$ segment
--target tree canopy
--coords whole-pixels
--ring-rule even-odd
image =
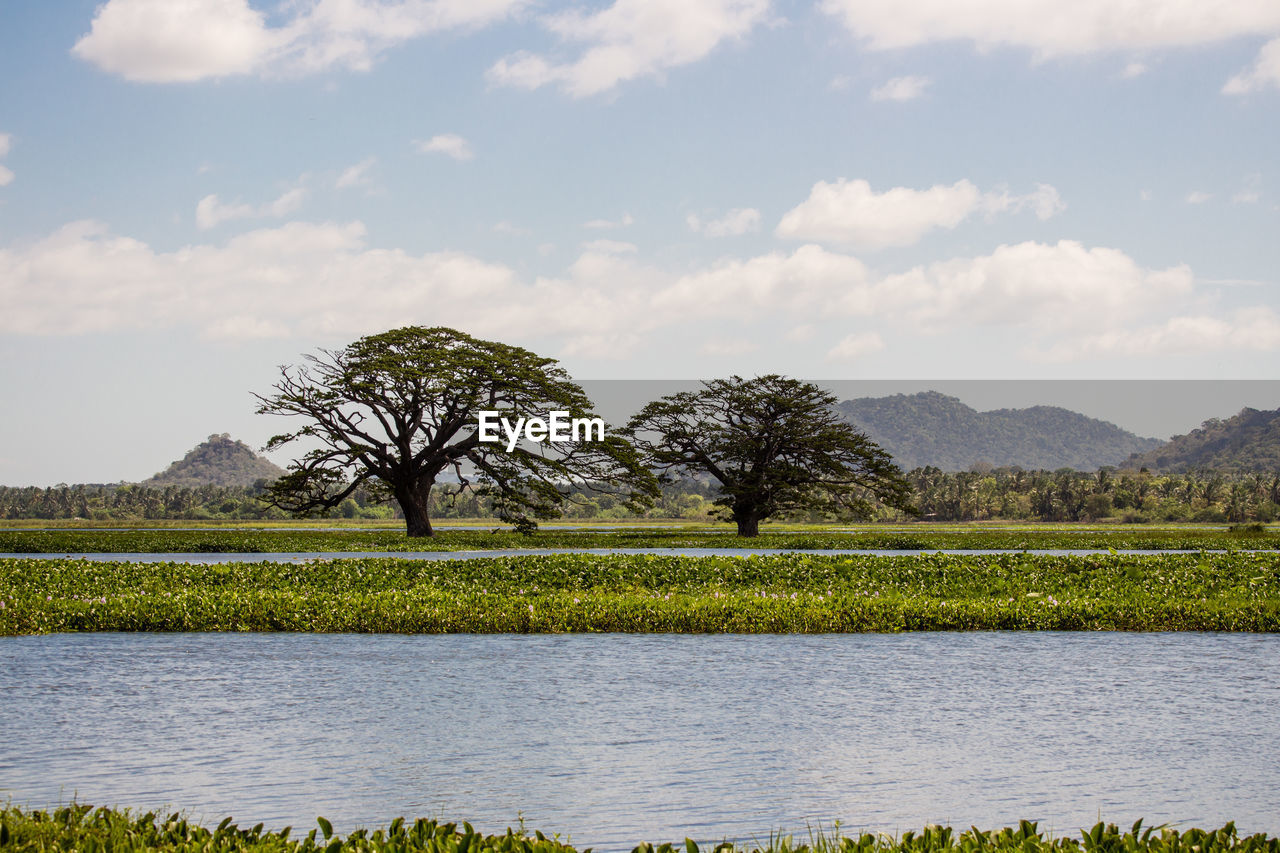
[[[612,491],[640,507],[657,493],[656,482],[628,441],[618,435],[549,444],[482,442],[479,433],[479,412],[490,411],[510,420],[548,417],[552,411],[568,412],[573,417],[591,417],[589,400],[556,361],[514,346],[479,339],[448,328],[406,327],[362,338],[341,349],[307,356],[305,365],[284,367],[271,395],[257,395],[260,413],[297,417],[305,421],[297,430],[271,438],[268,451],[296,441],[312,447],[269,488],[269,503],[302,515],[335,507],[364,483],[384,491],[402,507],[409,536],[433,535],[428,509],[431,490],[438,484],[458,491],[471,484],[492,501],[495,515],[523,530],[536,526],[534,519],[554,518],[561,503],[586,490]]]
[[[872,513],[875,500],[911,512],[910,486],[886,452],[842,419],[834,409],[836,398],[815,385],[774,374],[747,380],[737,376],[703,383],[701,391],[677,393],[649,403],[629,421],[625,433],[632,437],[648,465],[666,477],[695,471],[712,476],[722,485],[717,505],[736,522],[740,536],[757,536],[760,522],[780,512],[817,510],[838,517],[865,517]]]

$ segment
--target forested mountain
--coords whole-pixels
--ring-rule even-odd
[[[1236,415],[1225,420],[1210,419],[1187,435],[1175,436],[1168,443],[1144,453],[1131,456],[1125,463],[1126,468],[1138,469],[1145,467],[1154,472],[1175,473],[1206,469],[1227,472],[1267,472],[1280,471],[1280,409],[1267,412],[1245,407]]]
[[[171,464],[162,472],[143,482],[144,486],[179,486],[196,487],[206,485],[231,486],[249,486],[261,479],[273,480],[283,474],[283,470],[268,460],[258,456],[248,446],[224,433],[209,436],[208,440],[196,446],[181,459]]]
[[[1044,406],[979,412],[956,398],[933,392],[843,401],[839,406],[845,417],[890,453],[902,470],[931,466],[947,471],[961,471],[985,463],[995,467],[1017,466],[1028,470],[1070,468],[1089,472],[1103,466],[1118,465],[1131,455],[1160,446],[1157,439],[1139,437],[1112,424],[1059,407]]]

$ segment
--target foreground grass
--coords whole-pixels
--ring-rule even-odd
[[[695,547],[841,549],[1062,549],[1106,548],[1146,550],[1280,549],[1280,531],[1254,526],[1237,529],[1100,525],[1008,526],[918,526],[904,527],[866,527],[851,529],[784,527],[768,529],[755,539],[737,538],[728,527],[592,529],[544,529],[527,536],[505,530],[447,530],[429,538],[408,539],[401,530],[271,530],[237,529],[161,530],[0,530],[0,552],[19,553],[178,553],[379,551],[383,552],[479,550],[519,548],[684,548]]]
[[[537,832],[533,836],[507,829],[503,835],[484,835],[470,826],[420,819],[410,824],[398,818],[385,828],[355,830],[344,838],[335,835],[329,822],[322,817],[306,835],[293,839],[290,827],[277,832],[263,830],[263,824],[242,830],[227,818],[213,831],[173,814],[163,818],[151,813],[141,815],[84,805],[72,805],[49,812],[5,808],[0,811],[0,848],[17,852],[59,850],[182,853],[210,851],[258,851],[276,853],[337,853],[341,851],[455,853],[576,853],[575,848]],[[738,844],[724,842],[714,847],[715,853],[924,853],[931,850],[964,853],[1196,853],[1280,853],[1280,840],[1262,833],[1241,837],[1232,823],[1211,831],[1194,828],[1181,831],[1164,826],[1143,828],[1140,820],[1127,831],[1100,822],[1076,837],[1057,837],[1039,831],[1035,822],[1021,821],[1018,827],[989,830],[970,829],[957,832],[948,827],[928,826],[921,833],[908,832],[899,838],[865,833],[857,836],[818,832],[797,843],[792,836],[772,835],[766,843]],[[640,843],[632,853],[699,853],[699,844],[689,838],[679,845]]]
[[[309,563],[153,564],[49,558],[0,560],[0,634],[14,635],[72,631],[261,631],[441,633],[541,633],[562,632],[807,633],[933,630],[1207,630],[1273,632],[1280,630],[1280,553],[1054,556],[1025,554],[884,556],[798,555],[719,557],[555,555],[436,561],[384,558],[322,560]]]

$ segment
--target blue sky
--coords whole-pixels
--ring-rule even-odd
[[[489,0],[109,0],[8,0],[0,11],[0,388],[0,484],[143,479],[210,433],[228,431],[257,445],[281,426],[254,415],[250,391],[267,391],[280,363],[401,324],[449,325],[557,357],[579,378],[693,378],[771,372],[823,379],[1276,379],[1280,337],[1280,5],[1271,0],[1079,0],[817,0],[624,0],[579,4]]]

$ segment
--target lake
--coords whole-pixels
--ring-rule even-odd
[[[386,823],[398,815],[467,819],[484,831],[500,831],[523,815],[527,826],[606,850],[628,850],[639,841],[749,839],[780,829],[804,835],[807,823],[897,832],[933,822],[993,828],[1029,818],[1068,834],[1099,819],[1215,826],[1234,818],[1243,832],[1280,831],[1275,804],[1280,797],[1280,636],[1235,634],[929,633],[890,635],[546,635],[74,634],[0,638],[0,797],[39,808],[65,801],[187,810],[196,819],[308,829],[322,813],[341,831]]]

